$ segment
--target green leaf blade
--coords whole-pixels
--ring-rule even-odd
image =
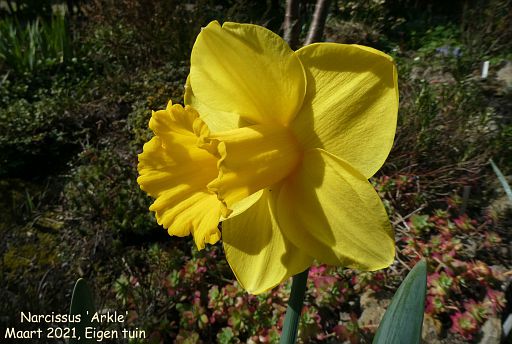
[[[95,312],[95,308],[92,293],[84,278],[79,278],[74,286],[70,309],[70,315],[80,315],[81,321],[76,323],[70,323],[68,327],[76,329],[76,338],[72,338],[69,340],[69,344],[85,343],[90,344],[97,342],[93,339],[85,339],[85,328],[91,325],[91,319]]]
[[[425,301],[427,278],[427,265],[425,260],[423,259],[414,266],[400,286],[395,295],[381,322],[373,341],[374,344],[413,344],[421,342],[421,335]]]

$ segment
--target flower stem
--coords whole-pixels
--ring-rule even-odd
[[[306,289],[309,269],[307,269],[303,272],[293,276],[291,291],[287,309],[282,332],[280,340],[280,344],[293,344],[296,340],[299,321]]]

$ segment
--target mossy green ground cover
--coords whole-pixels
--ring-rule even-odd
[[[97,308],[129,311],[128,327],[145,329],[153,342],[252,342],[274,342],[279,336],[290,286],[289,282],[260,296],[249,296],[237,285],[219,244],[198,252],[189,238],[170,238],[147,210],[151,200],[140,191],[136,181],[137,155],[151,134],[147,127],[152,110],[162,109],[169,100],[181,103],[191,45],[201,26],[213,19],[252,22],[264,25],[278,32],[285,11],[283,2],[199,1],[194,7],[171,1],[140,2],[125,0],[120,7],[105,1],[81,5],[67,18],[66,57],[57,43],[54,50],[34,49],[32,66],[0,52],[0,232],[3,238],[0,248],[0,328],[19,325],[19,311],[67,313],[73,284],[78,277],[85,277],[95,292]],[[372,180],[385,203],[396,232],[398,252],[396,262],[388,270],[368,273],[323,266],[312,267],[299,336],[302,342],[370,342],[376,326],[363,320],[369,289],[382,301],[391,296],[409,269],[423,256],[430,262],[426,312],[436,337],[448,343],[480,340],[482,324],[509,311],[504,290],[511,276],[511,215],[504,194],[488,162],[491,157],[507,176],[512,173],[512,113],[511,88],[496,75],[512,57],[510,1],[477,2],[469,8],[461,1],[441,3],[434,1],[419,5],[406,0],[333,2],[325,32],[325,40],[371,45],[394,56],[398,65],[401,106],[395,146],[385,166]],[[29,6],[18,11],[18,21],[1,22],[23,31],[35,17]],[[489,78],[479,78],[483,60],[491,61]],[[29,43],[11,41],[2,46],[18,44],[20,51],[28,51]],[[305,2],[305,19],[313,10],[313,2]],[[51,17],[42,13],[40,23],[51,23]],[[62,41],[59,33],[45,35]]]

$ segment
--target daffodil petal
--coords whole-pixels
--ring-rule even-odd
[[[206,104],[200,102],[195,96],[190,83],[190,74],[187,79],[185,87],[184,102],[185,104],[190,106],[197,110],[200,115],[202,120],[207,124],[212,133],[231,130],[242,126],[243,120],[237,114],[214,109]]]
[[[155,212],[158,223],[168,230],[169,234],[180,236],[193,235],[196,244],[199,249],[204,248],[206,243],[212,244],[220,240],[220,233],[217,227],[220,218],[221,204],[218,200],[216,195],[208,191],[206,186],[209,182],[217,177],[217,158],[206,150],[198,147],[198,136],[207,129],[200,119],[198,114],[190,107],[183,108],[179,105],[170,104],[166,110],[154,112],[150,122],[150,127],[157,136],[153,137],[143,148],[143,152],[139,155],[139,162],[138,166],[139,176],[137,180],[141,188],[156,199],[149,209]]]
[[[228,218],[234,217],[242,213],[252,206],[255,203],[261,198],[264,192],[264,188],[254,193],[247,197],[246,197],[232,205],[232,212],[230,213]],[[223,221],[227,219],[222,216],[220,221]]]
[[[356,45],[347,45],[328,43],[320,43],[307,46],[297,51],[307,75],[307,93],[301,110],[292,124],[292,128],[305,148],[321,148],[344,159],[369,179],[383,164],[392,147],[397,120],[398,102],[397,71],[391,57],[374,49]]]
[[[277,197],[277,220],[286,238],[303,251],[323,263],[338,265],[365,270],[376,270],[389,266],[393,261],[395,249],[393,233],[386,212],[380,199],[373,187],[362,174],[345,161],[320,149],[314,149],[305,152],[302,164],[284,183]]]
[[[270,191],[265,190],[259,200],[243,213],[227,220],[222,223],[222,234],[224,248],[227,260],[241,286],[252,294],[258,294],[266,291],[281,283],[288,278],[303,271],[311,265],[312,258],[296,247],[283,236],[275,220],[269,195]]]
[[[229,131],[212,134],[206,138],[207,142],[216,147],[216,154],[219,158],[218,166],[219,172],[218,178],[208,184],[209,190],[216,193],[225,206],[223,216],[228,217],[234,205],[256,192],[277,183],[291,172],[300,161],[301,151],[296,139],[287,128],[277,125],[253,125]]]
[[[198,102],[214,110],[236,114],[252,124],[266,124],[270,123],[287,124],[294,118],[303,101],[306,87],[304,70],[298,57],[280,37],[269,30],[259,26],[248,24],[226,23],[221,27],[215,20],[202,30],[193,46],[191,58],[190,87]],[[208,118],[209,113],[200,113],[204,118]]]

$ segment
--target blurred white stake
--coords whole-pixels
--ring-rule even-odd
[[[489,61],[484,61],[482,68],[481,78],[486,79],[488,75],[489,65]]]
[[[503,325],[503,327],[504,337],[506,338],[509,334],[512,328],[512,314],[509,314]]]

